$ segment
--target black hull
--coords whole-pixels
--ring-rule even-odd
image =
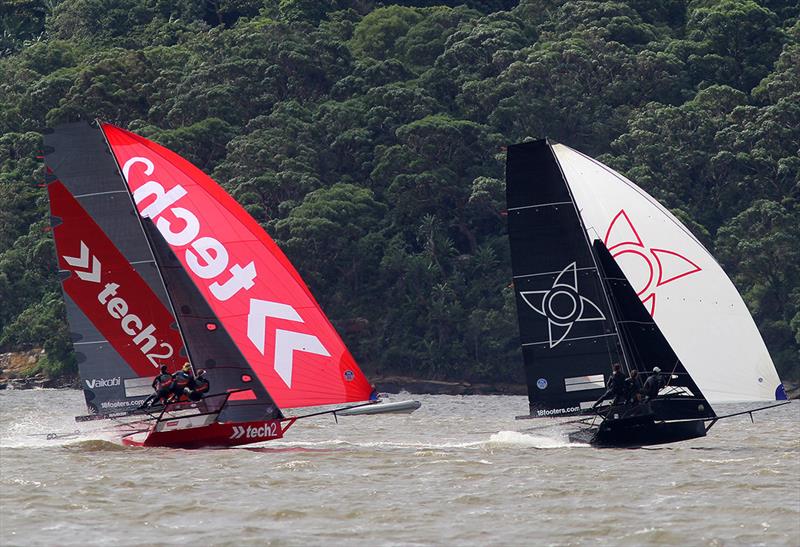
[[[587,443],[599,447],[615,447],[628,448],[673,443],[706,436],[706,426],[704,420],[691,420],[667,422],[655,422],[651,415],[634,418],[619,420],[607,420],[599,426],[583,429],[569,435],[570,441]]]

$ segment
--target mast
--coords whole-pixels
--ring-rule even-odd
[[[580,210],[578,207],[568,179],[565,174],[556,154],[550,144],[549,139],[545,139],[549,149],[557,165],[562,178],[581,227],[581,232],[583,235],[587,246],[590,250],[592,260],[602,280],[602,273],[597,261],[589,235]],[[615,307],[609,296],[604,282],[603,284],[603,295],[609,310],[612,316],[612,321],[616,324],[618,324],[615,314]],[[623,363],[623,367],[629,375],[632,368],[628,356],[625,354],[624,341],[620,349]],[[619,341],[623,341],[621,335]]]
[[[117,174],[123,182],[132,209],[137,222],[154,262],[159,279],[164,286],[166,297],[170,312],[176,321],[176,327],[182,342],[184,351],[192,369],[192,373],[195,373],[190,347],[186,342],[169,288],[165,282],[161,270],[161,265],[153,249],[153,243],[150,236],[144,227],[142,218],[139,214],[129,186],[124,176],[117,160],[102,128],[102,121],[95,118],[95,123],[102,135],[110,156],[112,157],[117,170]]]

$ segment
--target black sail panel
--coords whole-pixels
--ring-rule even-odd
[[[130,195],[100,130],[85,121],[60,126],[45,134],[45,161],[51,173],[49,177],[52,221],[61,270],[67,316],[88,409],[93,414],[136,408],[152,392],[151,383],[160,365],[167,365],[171,371],[177,370],[182,359],[183,345],[174,324],[165,290]],[[105,317],[101,309],[97,309],[97,297],[85,293],[97,283],[99,298],[111,302],[112,298],[139,293],[137,301],[127,298],[128,313],[142,320],[142,329],[130,330],[135,321],[123,325],[112,316]],[[94,260],[98,266],[97,279],[92,279],[92,268],[79,279],[75,272],[92,265]],[[148,362],[141,366],[142,352],[127,350],[138,343],[141,350],[147,350]],[[118,285],[116,293],[103,296],[102,290],[109,282]],[[124,325],[132,333],[130,342],[120,342]],[[153,330],[144,318],[160,318]],[[64,257],[68,257],[76,265],[64,264]]]
[[[541,416],[574,414],[591,405],[603,391],[612,364],[623,360],[620,342],[593,255],[574,202],[549,143],[542,140],[509,146],[506,166],[508,225],[517,308],[531,414]]]
[[[61,125],[45,135],[46,163],[81,206],[96,223],[155,293],[166,307],[167,303],[165,291],[154,265],[151,252],[129,192],[100,129],[84,121]]]
[[[655,367],[659,367],[663,372],[669,375],[669,386],[688,389],[691,394],[702,402],[703,416],[711,417],[715,415],[702,393],[682,363],[616,262],[602,241],[596,239],[593,244],[603,280],[613,306],[619,332],[631,365],[642,373],[642,379]],[[698,417],[694,415],[685,417]]]
[[[166,287],[174,306],[176,316],[195,370],[206,369],[212,393],[239,390],[245,391],[232,394],[220,417],[219,421],[250,421],[266,419],[282,419],[283,415],[224,327],[194,284],[169,246],[151,220],[145,220],[143,224],[150,241]]]

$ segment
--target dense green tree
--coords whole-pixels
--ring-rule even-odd
[[[530,137],[550,137],[609,162],[663,202],[720,258],[744,296],[783,375],[800,379],[800,289],[797,228],[800,197],[800,7],[789,0],[531,0],[405,1],[342,0],[6,0],[0,8],[0,350],[45,347],[48,371],[73,366],[54,265],[40,155],[44,127],[67,120],[103,118],[141,133],[182,154],[217,179],[278,240],[314,292],[356,356],[368,370],[455,379],[519,380],[521,372],[504,212],[503,145]]]
[[[697,80],[712,83],[727,83],[747,92],[768,74],[781,48],[781,38],[776,15],[753,0],[716,0],[695,2],[690,5],[686,29],[691,45],[687,50],[689,67]]]
[[[787,199],[782,203],[760,199],[731,220],[719,230],[717,245],[719,255],[725,262],[744,298],[759,324],[766,342],[772,349],[772,355],[780,373],[790,376],[800,357],[800,290],[800,206],[796,200]]]

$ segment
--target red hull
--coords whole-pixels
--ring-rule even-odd
[[[230,447],[278,439],[282,438],[284,434],[295,421],[296,417],[285,420],[267,420],[248,422],[230,422],[226,423],[214,422],[206,426],[181,429],[155,431],[155,427],[149,431],[143,440],[138,440],[136,433],[122,438],[122,443],[127,446],[186,448]],[[165,421],[166,426],[170,426],[170,421]]]

